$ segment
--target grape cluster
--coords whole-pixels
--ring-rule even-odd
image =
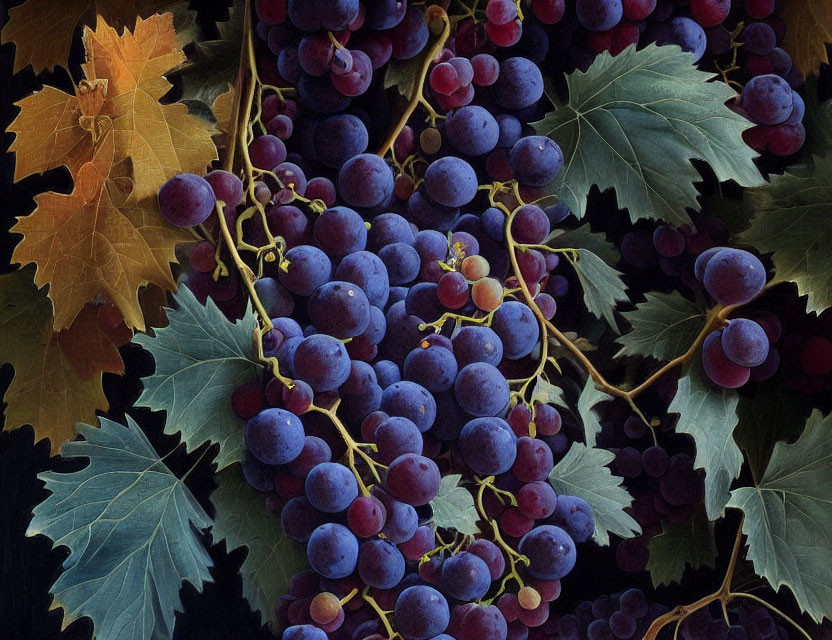
[[[685,640],[709,640],[713,638],[725,638],[725,640],[753,640],[757,639],[786,640],[790,637],[789,631],[777,622],[770,611],[756,602],[748,600],[735,600],[727,606],[727,621],[722,611],[716,611],[717,607],[710,606],[699,609],[682,621],[679,630],[679,637]]]

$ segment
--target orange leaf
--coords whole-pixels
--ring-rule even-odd
[[[787,27],[784,46],[795,63],[804,75],[817,74],[821,63],[829,63],[826,47],[826,43],[832,43],[832,3],[827,0],[807,0],[803,2],[793,1],[784,3],[781,16]]]
[[[236,94],[234,87],[228,83],[228,89],[216,97],[212,104],[212,110],[217,122],[216,126],[220,134],[218,138],[217,146],[221,148],[226,148],[228,143],[227,138],[231,129],[231,122],[233,115],[233,111],[234,101]]]
[[[132,332],[126,326],[118,310],[107,304],[98,305],[87,304],[69,328],[57,334],[58,342],[63,354],[73,367],[76,374],[83,380],[88,380],[94,375],[100,372],[107,372],[120,375],[124,373],[124,364],[117,348],[131,340]]]
[[[9,10],[9,20],[2,30],[2,43],[14,42],[17,46],[14,69],[15,73],[32,63],[35,72],[67,64],[76,27],[94,22],[96,13],[101,14],[114,28],[132,27],[137,15],[144,17],[178,4],[175,0],[97,0],[28,0],[20,5]]]
[[[147,327],[158,328],[163,328],[169,325],[169,321],[165,309],[169,304],[165,290],[155,285],[150,284],[139,291],[139,298],[144,317]]]
[[[92,423],[97,409],[106,410],[108,405],[101,386],[102,376],[100,372],[85,380],[80,378],[60,349],[57,336],[52,332],[50,303],[43,290],[38,291],[32,281],[33,269],[28,268],[0,276],[0,362],[10,362],[14,368],[14,377],[5,397],[5,428],[15,428],[24,424],[34,425],[37,439],[48,437],[54,450],[75,436],[75,424],[80,421]]]

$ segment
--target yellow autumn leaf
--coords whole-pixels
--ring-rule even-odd
[[[0,276],[0,363],[9,362],[14,368],[14,377],[6,393],[5,426],[11,429],[28,423],[34,427],[37,439],[49,437],[53,451],[75,436],[75,424],[80,421],[89,423],[93,422],[96,410],[107,410],[108,404],[102,389],[102,374],[98,372],[85,381],[79,377],[58,344],[58,337],[52,330],[50,303],[43,290],[38,291],[32,279],[34,269],[26,268],[21,270]]]
[[[792,0],[784,4],[781,16],[786,25],[785,47],[794,62],[804,75],[817,74],[821,63],[829,63],[826,47],[826,43],[832,43],[832,3],[828,0]]]

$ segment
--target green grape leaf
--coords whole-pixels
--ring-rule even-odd
[[[534,387],[532,391],[532,402],[538,401],[542,404],[552,404],[564,407],[568,407],[563,396],[563,389],[552,384],[541,375],[536,378]]]
[[[832,152],[832,99],[821,101],[818,96],[817,77],[809,76],[806,80],[803,91],[806,109],[803,124],[806,130],[806,141],[804,145],[804,153],[808,158],[812,155],[826,155]]]
[[[607,240],[605,233],[591,232],[590,224],[586,223],[572,230],[554,229],[544,241],[545,244],[554,248],[582,248],[592,252],[609,265],[615,265],[620,259],[620,253],[613,243]]]
[[[595,410],[595,406],[600,403],[605,401],[612,400],[612,396],[596,388],[592,378],[588,377],[578,399],[577,406],[578,412],[584,427],[586,443],[591,447],[596,446],[597,435],[601,430],[601,425]]]
[[[740,397],[737,410],[739,422],[735,434],[737,443],[747,456],[753,476],[758,481],[762,477],[776,443],[782,440],[790,440],[797,436],[810,412],[810,406],[805,395],[788,390],[776,380],[770,380],[757,385],[755,397]]]
[[[473,535],[482,533],[477,523],[479,519],[472,494],[465,488],[459,485],[461,474],[450,474],[442,477],[438,495],[430,503],[433,510],[434,522],[437,527],[454,530],[466,535]]]
[[[791,169],[781,176],[773,176],[770,184],[749,191],[754,216],[750,228],[740,235],[740,240],[756,248],[763,253],[772,253],[775,270],[775,281],[792,281],[797,284],[799,295],[808,295],[807,310],[819,313],[832,305],[832,227],[829,223],[829,213],[832,208],[832,154],[822,158],[816,157],[813,165]]]
[[[228,90],[228,84],[236,81],[243,38],[242,28],[244,15],[241,6],[234,6],[229,9],[229,21],[216,23],[221,38],[193,43],[187,50],[188,59],[166,76],[170,78],[179,77],[182,84],[182,101],[203,103],[195,112],[201,116],[203,107],[210,108],[217,96]]]
[[[574,259],[570,254],[563,254],[574,269],[584,292],[584,302],[588,310],[597,317],[606,319],[615,331],[619,332],[614,314],[614,310],[618,302],[627,301],[626,286],[621,279],[622,273],[613,268],[592,252],[583,248],[577,248],[578,260]]]
[[[60,574],[50,590],[54,597],[53,606],[65,609],[64,627],[81,616],[90,616],[94,625],[93,636],[108,640],[146,640],[172,637],[176,611],[182,610],[179,592],[185,579],[201,591],[204,582],[211,580],[209,569],[212,563],[196,532],[210,526],[210,519],[183,482],[169,470],[137,424],[128,415],[126,427],[101,417],[99,428],[79,423],[78,431],[86,440],[64,443],[60,452],[64,458],[90,460],[83,470],[70,473],[45,472],[38,475],[51,495],[34,509],[34,515],[27,531],[28,536],[42,534],[52,539],[55,545],[68,547],[69,555]]]
[[[752,160],[757,155],[742,141],[742,132],[752,126],[747,119],[725,107],[725,102],[737,96],[733,89],[723,82],[709,82],[715,74],[698,70],[693,56],[675,45],[658,47],[652,44],[638,51],[633,45],[614,57],[606,52],[599,54],[586,72],[576,71],[566,77],[570,100],[532,125],[538,134],[547,135],[560,145],[564,155],[564,166],[558,177],[546,188],[548,193],[556,195],[579,218],[585,216],[589,189],[594,184],[602,190],[615,188],[620,208],[627,208],[632,222],[645,218],[665,220],[675,225],[690,224],[686,208],[698,209],[696,183],[702,178],[689,160],[700,159],[709,163],[720,181],[733,180],[744,186],[758,185],[763,181]]]
[[[777,443],[760,483],[755,487],[742,487],[732,491],[728,506],[740,509],[745,513],[743,531],[747,537],[747,557],[753,564],[757,574],[767,579],[776,591],[784,584],[792,591],[799,606],[819,624],[824,617],[832,619],[832,583],[829,578],[832,573],[832,502],[829,491],[832,484],[832,414],[824,416],[815,409],[806,422],[804,431],[795,444]]]
[[[169,326],[155,331],[155,337],[138,333],[133,340],[151,353],[155,361],[155,373],[143,379],[144,389],[135,406],[167,411],[165,434],[180,432],[189,452],[207,441],[218,443],[220,448],[216,461],[219,470],[244,458],[245,446],[243,437],[245,423],[233,413],[230,398],[237,385],[258,380],[259,366],[253,341],[257,320],[249,305],[243,318],[235,323],[228,321],[210,298],[205,306],[201,305],[187,287],[181,285],[177,294],[173,294],[179,309],[168,311]]]
[[[706,315],[697,304],[683,297],[680,293],[674,291],[669,294],[658,292],[649,292],[645,294],[646,302],[638,303],[635,310],[622,313],[632,327],[631,331],[615,339],[622,347],[615,357],[635,355],[648,356],[664,361],[671,360],[685,353],[698,335],[705,323]]]
[[[385,73],[384,78],[384,89],[395,87],[400,94],[407,99],[411,99],[415,95],[420,78],[420,71],[423,61],[422,55],[406,60],[391,60]]]
[[[245,481],[240,466],[236,464],[226,468],[217,475],[218,488],[210,497],[215,509],[214,525],[212,531],[214,542],[225,539],[228,551],[243,546],[247,547],[247,554],[241,568],[243,593],[253,610],[260,612],[262,623],[271,622],[275,629],[274,605],[278,597],[287,593],[289,580],[294,575],[308,568],[305,548],[284,534],[279,518],[270,513],[264,506],[264,494],[257,492]]]
[[[694,569],[704,566],[713,568],[717,551],[712,524],[703,510],[699,509],[685,523],[674,525],[662,524],[663,532],[649,540],[649,560],[647,566],[654,588],[674,582],[680,583],[687,564]]]
[[[676,394],[666,412],[680,414],[675,432],[688,434],[693,438],[696,448],[695,467],[705,469],[705,504],[708,517],[713,520],[719,517],[728,501],[731,482],[739,475],[743,461],[742,454],[733,437],[733,432],[738,422],[737,413],[738,396],[735,390],[720,388],[708,380],[701,366],[701,357],[697,355],[685,374],[679,381]]]
[[[594,539],[601,546],[609,546],[609,532],[625,539],[641,533],[640,525],[623,510],[631,505],[632,499],[626,488],[622,486],[623,479],[612,474],[606,466],[615,459],[615,455],[607,450],[587,446],[581,443],[573,442],[568,452],[555,466],[549,476],[549,481],[558,495],[572,495],[583,499],[593,508],[595,523]]]
[[[745,199],[739,200],[722,196],[717,191],[703,199],[703,214],[709,216],[717,218],[723,222],[727,227],[732,236],[737,235],[746,230],[750,225],[752,213],[749,203]]]

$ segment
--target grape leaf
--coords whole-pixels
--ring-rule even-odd
[[[819,624],[824,617],[832,619],[832,583],[828,580],[832,572],[832,533],[828,524],[832,521],[832,504],[829,489],[832,484],[832,414],[825,417],[815,409],[806,422],[802,436],[793,444],[777,442],[760,483],[755,487],[743,487],[733,490],[728,506],[740,509],[745,513],[743,531],[747,537],[747,557],[753,564],[757,574],[766,578],[776,591],[784,584],[793,592],[799,606]]]
[[[756,154],[742,141],[742,132],[753,125],[746,119],[723,104],[737,94],[723,82],[708,82],[715,75],[696,69],[693,56],[675,45],[658,47],[652,44],[638,51],[633,45],[614,57],[605,51],[598,56],[586,72],[577,71],[566,77],[570,100],[532,125],[538,134],[550,136],[564,152],[564,169],[547,188],[548,193],[556,195],[579,219],[585,215],[589,189],[595,183],[600,189],[615,188],[620,208],[627,208],[632,222],[643,218],[660,219],[678,225],[691,223],[685,208],[698,209],[697,191],[693,183],[702,179],[689,160],[700,159],[709,162],[720,181],[733,179],[744,186],[761,184],[762,179],[752,160]]]
[[[741,234],[740,240],[753,246],[763,253],[773,253],[776,281],[792,281],[797,284],[799,295],[808,295],[807,310],[819,312],[832,306],[832,228],[829,224],[829,211],[832,206],[832,154],[822,158],[816,156],[814,165],[792,168],[781,176],[773,176],[769,184],[750,190],[749,195],[754,213],[750,228]]]
[[[631,331],[615,339],[622,347],[615,357],[634,355],[651,356],[659,360],[671,360],[686,352],[704,325],[706,315],[696,304],[675,291],[669,294],[658,292],[649,292],[645,294],[646,302],[638,303],[635,310],[622,313],[632,327]]]
[[[694,569],[704,566],[713,568],[717,551],[712,523],[708,519],[704,511],[700,508],[685,523],[670,525],[663,523],[662,533],[652,538],[649,543],[649,558],[647,566],[654,588],[674,582],[680,583],[687,564]]]
[[[55,452],[61,444],[75,437],[75,422],[94,420],[96,409],[107,410],[108,404],[102,388],[102,376],[100,371],[86,379],[82,379],[60,348],[58,335],[53,333],[51,307],[44,289],[38,290],[33,281],[34,269],[30,267],[0,276],[0,363],[9,362],[14,368],[14,376],[5,396],[5,428],[12,429],[28,423],[34,427],[37,439],[48,437]]]
[[[799,434],[801,428],[810,412],[810,406],[805,396],[787,389],[775,379],[757,385],[755,397],[740,397],[737,411],[739,421],[735,435],[738,444],[747,456],[753,476],[757,480],[762,477],[776,443],[781,440],[788,440]]]
[[[532,392],[532,402],[539,402],[542,404],[552,404],[567,408],[563,395],[563,389],[552,384],[540,374],[536,379]]]
[[[818,94],[818,80],[812,76],[806,79],[803,91],[806,111],[802,122],[806,130],[806,140],[803,151],[806,157],[813,155],[825,155],[832,152],[832,99],[820,100]]]
[[[789,53],[793,61],[805,76],[819,73],[819,67],[822,62],[829,63],[826,47],[826,43],[832,43],[832,6],[827,2],[788,2],[783,5],[780,15],[786,25],[786,34],[783,46]]]
[[[466,488],[459,486],[461,474],[450,474],[442,477],[438,495],[430,503],[433,510],[434,522],[437,527],[455,530],[462,534],[473,535],[481,533],[478,523],[479,516],[475,507],[473,495]]]
[[[172,637],[176,611],[182,610],[179,592],[185,579],[199,590],[210,577],[208,570],[212,563],[196,531],[210,526],[210,519],[183,482],[167,468],[137,424],[128,415],[126,427],[101,417],[100,429],[82,423],[77,427],[86,440],[63,444],[60,454],[69,459],[88,458],[89,464],[82,470],[70,473],[45,472],[38,475],[52,494],[34,509],[34,516],[26,533],[30,536],[41,534],[51,538],[55,546],[67,546],[70,553],[60,574],[50,590],[54,597],[53,607],[64,608],[64,626],[82,616],[89,616],[94,624],[94,636],[111,640],[146,640]]]
[[[384,80],[384,89],[395,87],[399,93],[407,99],[411,99],[415,93],[420,79],[420,70],[423,63],[423,54],[407,60],[391,60],[385,73]],[[429,48],[429,46],[425,48],[426,53]]]
[[[588,377],[584,386],[579,396],[577,404],[578,412],[584,426],[585,437],[587,445],[592,447],[596,446],[596,440],[597,434],[601,432],[601,426],[594,408],[598,403],[613,399],[610,395],[596,388],[592,378]]]
[[[713,520],[720,516],[729,498],[729,490],[732,480],[739,475],[743,460],[742,454],[733,437],[733,432],[738,422],[737,413],[738,397],[736,391],[718,387],[708,380],[701,366],[701,356],[697,355],[685,374],[679,381],[676,393],[666,412],[679,414],[676,433],[686,433],[693,438],[696,448],[695,467],[705,469],[705,504],[708,517]]]
[[[620,254],[614,244],[606,239],[606,233],[591,232],[590,224],[586,223],[574,229],[567,230],[559,229],[554,229],[544,241],[546,245],[556,248],[583,248],[595,254],[608,264],[613,265],[620,260]]]
[[[14,42],[16,46],[14,74],[30,64],[36,73],[58,66],[66,66],[76,28],[80,25],[89,25],[94,23],[96,15],[100,16],[115,28],[132,28],[137,17],[146,17],[165,9],[175,10],[178,15],[187,15],[181,10],[182,0],[130,0],[115,2],[108,0],[63,0],[57,3],[52,0],[28,0],[9,10],[9,19],[0,34],[3,43]]]
[[[717,218],[723,222],[727,227],[733,237],[745,230],[750,226],[750,221],[752,214],[747,199],[739,200],[722,196],[717,191],[703,198],[703,214],[709,216]]]
[[[123,322],[118,311],[108,304],[99,305],[87,304],[69,328],[57,334],[58,344],[77,375],[84,380],[88,380],[97,373],[104,371],[120,375],[124,373],[124,364],[117,348],[131,341],[133,333]]]
[[[249,305],[243,318],[235,323],[228,321],[211,299],[203,307],[189,289],[183,285],[173,297],[179,308],[168,313],[169,326],[157,330],[155,337],[139,334],[133,340],[151,353],[155,362],[155,373],[142,379],[145,388],[135,405],[167,411],[165,433],[172,434],[179,432],[189,452],[207,441],[218,443],[220,448],[216,461],[219,470],[244,458],[245,448],[243,437],[244,423],[232,410],[230,398],[236,387],[243,383],[257,381],[259,366],[253,338],[258,323]]]
[[[621,301],[627,301],[626,286],[621,279],[622,273],[611,267],[595,254],[585,248],[577,248],[578,259],[576,260],[569,254],[563,254],[574,269],[584,292],[584,302],[588,310],[597,317],[606,319],[615,331],[619,331],[614,314],[615,305]]]
[[[593,509],[595,522],[594,540],[600,545],[605,546],[609,545],[609,532],[626,539],[641,534],[640,525],[623,510],[631,505],[632,499],[626,488],[622,486],[623,479],[612,474],[606,465],[615,459],[615,455],[607,450],[586,446],[581,443],[573,442],[568,452],[555,466],[549,475],[549,481],[558,495],[570,495],[579,497],[586,501]]]
[[[270,622],[276,626],[275,603],[279,597],[287,592],[289,580],[294,575],[308,568],[305,549],[284,534],[279,520],[264,507],[264,494],[257,492],[246,482],[238,465],[232,465],[217,475],[218,489],[210,496],[216,512],[212,532],[214,541],[225,540],[228,551],[241,546],[247,547],[247,554],[241,568],[244,595],[254,610],[259,612],[263,623]]]

